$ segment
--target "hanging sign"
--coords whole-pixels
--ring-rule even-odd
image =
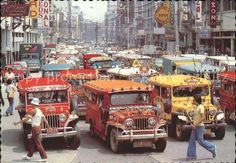
[[[1,5],[1,17],[15,17],[28,16],[29,12],[29,4],[7,4],[5,5]]]
[[[49,28],[50,27],[49,24],[49,10],[50,2],[47,0],[43,1],[40,1],[39,4],[39,14],[42,19],[42,26],[47,28],[47,27]]]
[[[217,24],[217,4],[216,0],[211,0],[210,3],[210,27],[212,28],[216,28]]]
[[[168,4],[164,4],[160,6],[155,10],[154,16],[156,21],[156,22],[164,26],[166,25],[170,25],[170,6]]]
[[[30,0],[29,5],[30,6],[29,11],[29,17],[32,18],[38,18],[39,14],[39,2],[35,0]]]
[[[202,1],[198,0],[195,2],[196,10],[195,8],[196,12],[195,18],[196,22],[195,20],[197,30],[201,30],[202,22],[202,17],[201,19],[202,13]]]

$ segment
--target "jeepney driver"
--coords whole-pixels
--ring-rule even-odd
[[[26,116],[23,118],[18,122],[14,122],[14,125],[17,125],[21,123],[26,123],[30,120],[31,120],[32,130],[32,136],[30,140],[29,148],[28,153],[26,156],[23,156],[24,161],[25,160],[29,160],[32,158],[34,151],[34,146],[36,145],[41,157],[41,159],[37,161],[43,162],[47,161],[47,156],[43,146],[42,145],[40,136],[41,132],[41,125],[42,121],[45,123],[48,128],[49,128],[49,124],[41,110],[38,108],[39,104],[39,99],[37,98],[33,98],[31,102],[31,103],[33,107],[32,109],[28,110]]]

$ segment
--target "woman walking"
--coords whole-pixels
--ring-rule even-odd
[[[6,116],[10,115],[8,114],[13,115],[13,111],[14,97],[16,91],[16,87],[14,85],[12,81],[12,79],[8,79],[7,82],[7,84],[6,91],[9,104],[9,106],[7,110],[6,111]]]
[[[192,128],[191,136],[189,142],[187,153],[187,160],[196,159],[197,155],[196,154],[196,138],[199,144],[210,152],[211,152],[214,159],[216,156],[216,146],[213,144],[205,140],[204,139],[203,134],[204,136],[204,128],[205,130],[204,124],[203,122],[205,118],[204,111],[204,107],[202,104],[202,100],[200,95],[194,95],[193,98],[193,104],[197,106],[194,111],[194,114]]]

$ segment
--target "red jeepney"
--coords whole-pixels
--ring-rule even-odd
[[[90,59],[96,57],[103,56],[100,54],[84,54],[83,57],[83,61],[84,69],[91,69],[91,66],[89,62],[87,61]]]
[[[9,68],[12,68],[12,72],[15,76],[15,81],[17,81],[17,82],[23,79],[25,74],[24,75],[23,67],[19,64],[7,64],[3,69],[1,73],[2,73],[3,81],[4,82],[6,82],[5,76],[8,71]]]
[[[62,79],[58,78],[52,78],[54,77],[48,78],[43,77],[41,78],[29,78],[21,80],[18,85],[18,89],[20,96],[24,98],[22,101],[24,102],[24,110],[26,111],[32,108],[31,102],[32,98],[37,98],[41,101],[39,107],[45,116],[49,123],[50,127],[53,127],[53,132],[48,132],[45,127],[45,124],[42,124],[42,139],[48,138],[59,137],[64,137],[68,144],[72,149],[77,149],[80,144],[80,135],[77,123],[78,121],[78,117],[75,113],[70,107],[71,99],[70,100],[71,92],[71,85],[67,82]],[[30,125],[23,125],[24,141],[27,149],[28,138],[32,137]],[[24,115],[20,115],[21,117]]]
[[[226,72],[221,72],[219,75],[221,79],[220,99],[220,107],[225,110],[225,118],[226,122],[230,122],[230,120],[236,121],[235,120],[235,107],[236,103],[235,94],[236,96],[235,90],[236,75],[235,71],[228,71]]]
[[[91,81],[84,84],[85,94],[88,98],[87,102],[87,106],[86,121],[90,123],[90,134],[92,135],[96,134],[102,139],[109,142],[112,151],[116,153],[121,152],[124,147],[124,143],[132,143],[133,147],[151,147],[155,146],[156,151],[161,152],[165,151],[166,145],[166,140],[167,134],[165,128],[165,121],[160,117],[158,112],[155,107],[152,106],[154,96],[152,89],[146,85],[141,83],[125,80],[98,80],[94,81]]]
[[[66,70],[60,71],[61,78],[64,79],[72,85],[71,103],[72,105],[73,110],[75,110],[79,116],[85,116],[86,112],[86,97],[84,94],[84,90],[82,86],[82,85],[88,81],[95,80],[96,80],[98,75],[96,70],[90,69],[74,69],[70,70]]]

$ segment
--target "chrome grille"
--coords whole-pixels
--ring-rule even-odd
[[[135,119],[134,120],[134,125],[136,129],[141,129],[139,130],[146,129],[148,126],[148,118],[137,118]]]
[[[44,117],[46,118],[48,122],[50,127],[55,128],[61,127],[60,126],[59,119],[59,115],[48,115]],[[46,128],[47,127],[45,123],[43,123],[43,128]]]
[[[209,121],[210,120],[209,109],[205,109],[205,121]]]

